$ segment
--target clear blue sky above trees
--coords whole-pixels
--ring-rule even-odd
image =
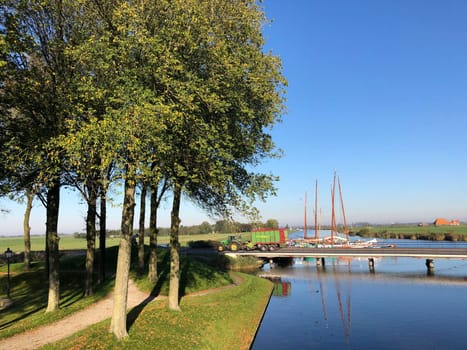
[[[258,205],[263,219],[275,218],[283,225],[302,224],[304,195],[307,191],[309,220],[312,221],[315,179],[319,181],[319,206],[324,224],[330,219],[330,189],[334,169],[340,176],[348,221],[352,223],[364,221],[378,223],[432,221],[437,217],[467,220],[467,142],[465,136],[467,117],[467,2],[460,0],[441,1],[427,0],[319,0],[265,0],[262,5],[271,23],[265,26],[266,50],[271,50],[283,60],[284,73],[289,83],[287,90],[287,113],[272,132],[276,143],[285,153],[282,159],[268,161],[262,168],[280,176],[278,196]],[[85,207],[75,193],[63,193],[59,228],[61,232],[83,231]],[[23,206],[1,198],[0,207],[11,211],[0,215],[0,234],[22,233]],[[181,211],[182,225],[198,224],[209,218],[197,209],[185,204]],[[31,220],[32,233],[44,233],[45,215],[40,203],[36,201]],[[119,228],[121,209],[116,207],[109,211],[109,228]],[[163,207],[159,221],[162,226],[168,226],[170,206],[168,201]]]

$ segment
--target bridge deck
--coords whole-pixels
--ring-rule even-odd
[[[333,257],[365,257],[369,258],[386,257],[409,257],[414,258],[437,259],[441,258],[446,259],[467,259],[467,249],[459,248],[282,248],[277,250],[264,252],[260,251],[248,251],[228,252],[225,254],[240,256],[253,256],[270,259],[284,257],[292,258],[299,257],[314,257],[318,258]]]

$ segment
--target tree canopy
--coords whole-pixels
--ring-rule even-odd
[[[162,179],[173,192],[171,251],[174,269],[171,277],[177,278],[177,242],[180,223],[179,215],[180,201],[185,198],[216,216],[228,218],[236,211],[256,216],[254,201],[275,194],[275,175],[258,172],[257,167],[264,159],[280,156],[269,131],[282,117],[286,80],[282,76],[280,59],[264,49],[262,27],[266,21],[264,14],[255,0],[169,0],[132,2],[109,0],[58,1],[6,0],[3,4],[0,43],[1,65],[0,104],[1,150],[7,159],[0,169],[0,184],[4,192],[26,189],[29,182],[44,185],[48,196],[48,230],[54,238],[58,216],[59,187],[63,184],[81,184],[92,208],[89,222],[92,227],[98,188],[107,188],[109,180],[125,183],[122,216],[122,235],[117,272],[116,290],[120,303],[112,319],[112,331],[120,338],[127,335],[123,320],[126,314],[126,283],[128,278],[130,243],[133,226],[135,188],[139,182],[155,189]],[[56,237],[49,242],[58,252],[58,241]],[[174,295],[178,304],[178,290]]]

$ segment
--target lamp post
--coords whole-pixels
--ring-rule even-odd
[[[4,254],[7,260],[7,288],[6,290],[7,294],[7,298],[10,299],[10,259],[13,255],[13,251],[11,251],[9,247],[8,247]]]

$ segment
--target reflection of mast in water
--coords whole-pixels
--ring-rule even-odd
[[[326,307],[325,298],[324,294],[322,281],[320,276],[321,272],[320,274],[319,270],[317,274],[319,285],[321,297],[322,306],[323,314],[323,318],[326,322],[327,320],[327,312]]]
[[[351,311],[350,304],[351,306],[350,299],[350,293],[348,293],[347,298],[347,322],[346,322],[344,314],[344,309],[342,301],[341,291],[339,278],[339,274],[334,270],[335,281],[337,294],[338,303],[339,311],[340,314],[343,327],[344,336],[347,342],[349,341],[351,320]],[[348,266],[349,268],[350,271],[350,262]]]
[[[351,288],[350,283],[351,285],[351,279],[348,279],[347,288],[347,314],[348,328],[349,334],[350,336],[351,324]],[[348,270],[349,276],[351,272],[350,265],[350,261],[348,261]]]

